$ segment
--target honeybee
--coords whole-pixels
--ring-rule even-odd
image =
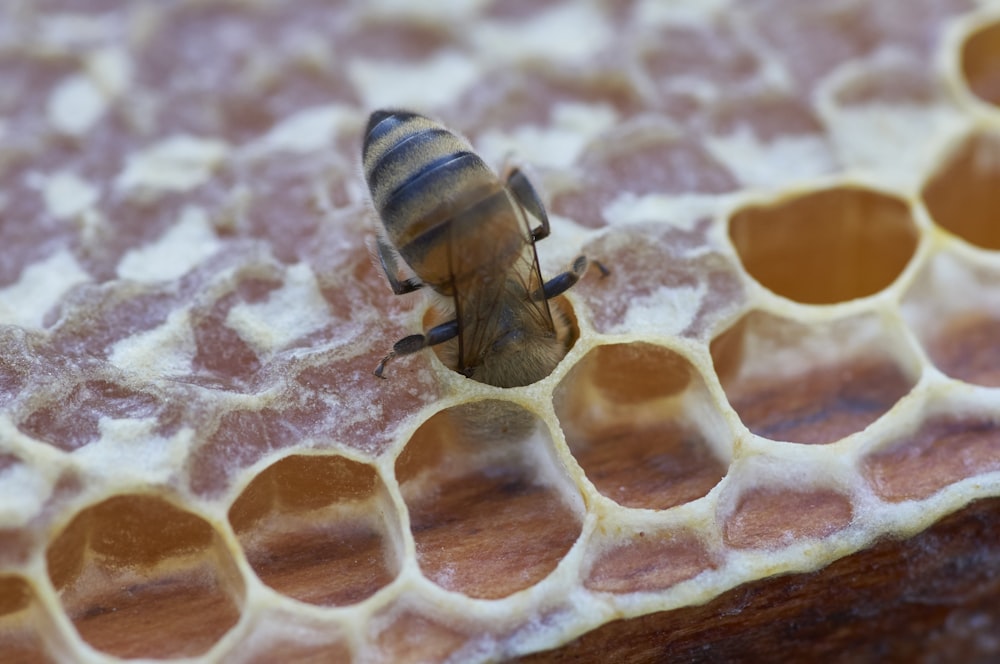
[[[424,333],[401,338],[373,371],[381,379],[387,363],[397,356],[415,353],[427,347],[449,342],[453,357],[446,362],[466,376],[483,383],[504,387],[524,386],[547,376],[565,355],[572,340],[568,315],[553,299],[575,284],[591,263],[584,255],[576,258],[571,269],[543,282],[534,243],[550,235],[550,223],[537,192],[519,169],[511,169],[502,180],[473,151],[469,143],[428,117],[401,110],[380,110],[370,114],[362,150],[364,172],[372,200],[385,230],[376,240],[377,257],[395,294],[406,294],[426,285],[453,303],[454,318],[433,326]],[[399,257],[416,276],[408,278],[399,275]],[[600,263],[593,261],[604,276],[609,273]]]

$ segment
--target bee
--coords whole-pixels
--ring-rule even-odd
[[[373,371],[380,379],[392,358],[448,342],[451,347],[450,365],[465,376],[490,385],[510,387],[528,385],[550,374],[569,349],[572,332],[567,314],[555,299],[576,283],[592,263],[606,276],[606,267],[579,255],[570,269],[545,282],[541,276],[535,243],[550,235],[549,219],[535,189],[519,169],[511,169],[501,180],[472,149],[470,144],[438,123],[420,114],[399,110],[379,110],[372,113],[367,124],[362,153],[364,172],[373,203],[385,229],[376,239],[377,257],[394,293],[405,294],[426,286],[453,303],[454,317],[421,333],[400,338]],[[415,276],[407,278],[399,273],[400,258]]]

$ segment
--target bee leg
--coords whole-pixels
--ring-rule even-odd
[[[546,211],[535,189],[525,175],[519,169],[515,168],[510,171],[506,181],[508,188],[527,213],[534,217],[540,222],[539,226],[531,231],[532,242],[536,242],[545,238],[550,234],[550,226]]]
[[[610,272],[603,264],[595,260],[590,260],[585,256],[581,255],[575,259],[571,270],[557,275],[544,284],[541,295],[547,300],[562,294],[578,282],[590,265],[594,265],[601,273],[602,277],[608,276]],[[534,295],[538,300],[538,292]]]
[[[377,238],[377,244],[379,260],[382,268],[393,291],[397,295],[405,294],[417,290],[423,286],[421,282],[415,279],[410,279],[400,280],[397,275],[397,260],[393,249],[385,242],[381,238]]]
[[[415,353],[429,346],[440,344],[457,336],[459,331],[458,320],[453,320],[438,325],[428,330],[426,335],[420,334],[410,335],[399,340],[394,344],[393,348],[379,363],[373,372],[375,376],[382,378],[387,363],[398,355],[406,355]]]

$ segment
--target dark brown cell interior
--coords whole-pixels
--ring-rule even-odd
[[[786,375],[761,373],[748,377],[739,375],[743,363],[767,363],[767,358],[749,358],[744,355],[744,338],[752,324],[752,315],[712,341],[711,352],[716,370],[728,400],[743,422],[753,433],[774,440],[808,444],[827,444],[862,430],[884,414],[914,386],[915,380],[887,353],[874,349],[868,353],[829,364],[811,367],[804,362],[798,372]],[[804,337],[809,331],[804,329],[800,332]]]
[[[747,207],[733,214],[729,221],[729,234],[746,270],[760,283],[777,294],[798,302],[813,304],[833,304],[871,295],[889,286],[903,270],[915,251],[918,237],[908,206],[901,200],[877,192],[851,187],[838,187],[789,198],[769,205]]]
[[[879,496],[890,502],[924,499],[955,482],[984,473],[1000,470],[1000,426],[990,417],[950,414],[935,416],[924,422],[915,433],[889,444],[865,458],[863,462],[864,474]]]
[[[31,605],[34,596],[30,586],[23,577],[12,575],[0,575],[0,619],[25,610]]]
[[[930,341],[927,349],[935,365],[944,373],[951,377],[970,383],[990,387],[1000,387],[1000,320],[976,312],[952,318],[944,322],[943,327]]]
[[[157,497],[142,495],[119,495],[81,511],[46,550],[49,576],[60,593],[62,605],[82,637],[93,647],[118,657],[169,657],[192,656],[205,652],[237,622],[240,611],[236,596],[243,592],[225,546],[206,521]],[[170,630],[160,629],[165,624],[172,626]]]
[[[1000,23],[992,23],[971,34],[962,46],[961,55],[962,74],[973,93],[988,103],[1000,106]]]
[[[568,483],[543,475],[536,461],[552,444],[548,437],[532,435],[539,421],[533,415],[515,405],[492,400],[461,406],[437,413],[417,430],[396,462],[396,473],[407,505],[420,568],[425,575],[443,587],[481,598],[500,598],[538,583],[554,569],[580,534],[582,526],[579,515],[569,507],[563,494]]]
[[[929,179],[923,188],[922,195],[933,220],[941,227],[972,244],[985,249],[995,250],[1000,249],[1000,226],[997,222],[996,210],[1000,204],[1000,135],[978,134],[969,137],[949,159],[943,168]]]
[[[710,421],[695,422],[677,403],[689,389],[701,400],[702,410],[711,411],[712,406],[701,377],[688,361],[670,350],[644,343],[602,345],[591,351],[568,373],[555,392],[555,409],[571,451],[591,481],[602,494],[627,507],[664,509],[702,497],[726,474],[727,463],[717,457],[707,440],[704,428]]]
[[[756,548],[778,548],[806,538],[821,538],[837,532],[849,525],[853,515],[853,509],[849,498],[837,492],[826,489],[796,489],[772,487],[760,487],[748,490],[741,494],[733,511],[724,516],[723,535],[725,542],[730,546],[741,549]]]
[[[392,618],[390,624],[379,633],[375,643],[382,661],[397,663],[439,662],[445,661],[469,639],[468,635],[421,612],[410,610],[404,610]]]
[[[0,662],[48,662],[53,660],[46,652],[36,614],[31,610],[35,604],[35,597],[30,585],[24,578],[16,575],[0,575]]]
[[[584,585],[592,590],[615,593],[648,592],[665,589],[696,576],[703,571],[716,568],[717,563],[710,551],[692,532],[644,532],[640,531],[622,543],[616,544],[599,554],[591,566]]]
[[[328,664],[352,661],[350,647],[345,643],[335,639],[319,644],[304,643],[296,638],[273,638],[261,646],[252,649],[244,661],[248,664],[271,664],[275,662],[293,662],[297,664]]]
[[[257,475],[231,507],[229,517],[249,562],[264,583],[281,593],[302,601],[323,605],[343,605],[363,600],[390,582],[397,572],[395,563],[387,553],[387,537],[377,504],[383,490],[374,469],[367,465],[337,456],[293,455],[280,460]]]

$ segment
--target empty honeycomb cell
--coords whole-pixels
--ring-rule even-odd
[[[919,360],[913,355],[902,332],[886,323],[879,315],[866,314],[810,325],[754,310],[711,342],[711,355],[722,386],[730,403],[746,426],[755,434],[775,440],[808,444],[830,443],[860,431],[886,413],[915,385],[920,374]]]
[[[455,658],[458,652],[469,639],[469,635],[455,626],[445,623],[431,615],[426,609],[417,609],[406,607],[391,607],[385,614],[377,617],[374,622],[377,632],[374,642],[375,650],[378,654],[371,660],[404,664],[408,663],[450,661],[463,661]]]
[[[267,611],[260,622],[256,624],[224,659],[243,664],[271,664],[275,662],[287,662],[297,664],[336,664],[353,662],[352,652],[347,639],[341,630],[327,622],[297,619],[295,610],[278,609]]]
[[[826,537],[849,526],[853,516],[853,508],[850,498],[834,490],[761,486],[741,492],[732,511],[723,516],[723,539],[729,546],[740,549],[758,549],[779,548],[804,539],[816,539]]]
[[[992,387],[1000,387],[1000,347],[995,343],[1000,336],[1000,318],[979,313],[970,313],[965,316],[950,320],[931,343],[928,350],[937,366],[949,376],[971,383]]]
[[[280,661],[291,662],[298,664],[327,664],[335,662],[351,662],[351,652],[348,646],[341,642],[317,645],[306,644],[294,639],[285,641],[276,639],[274,642],[258,648],[251,656],[244,660],[248,664],[267,664]]]
[[[861,462],[864,474],[878,495],[885,500],[892,502],[924,499],[953,483],[985,473],[1000,470],[1000,425],[993,414],[962,413],[959,404],[949,404],[944,406],[938,405],[912,433],[879,445],[875,451],[867,455]]]
[[[0,574],[0,662],[45,662],[54,661],[46,652],[42,635],[39,631],[43,626],[36,615],[37,607],[35,596],[29,583],[21,576]]]
[[[590,564],[584,583],[586,587],[594,591],[617,593],[650,592],[666,589],[696,576],[704,571],[714,569],[719,565],[713,554],[693,532],[679,530],[658,532],[652,531],[640,531],[632,534],[622,541],[622,537],[617,537],[603,550],[598,553]]]
[[[975,246],[991,250],[1000,250],[1000,224],[996,224],[996,211],[1000,197],[1000,134],[981,132],[971,134],[955,148],[938,171],[931,176],[922,189],[922,196],[934,222],[941,227]]]
[[[244,587],[224,542],[205,520],[156,496],[119,494],[78,513],[46,549],[49,575],[60,596],[61,604],[83,639],[95,648],[119,657],[177,657],[203,654],[238,621]],[[163,624],[171,624],[171,630],[161,630]]]
[[[512,403],[487,399],[444,410],[431,417],[414,433],[396,462],[396,474],[407,506],[420,569],[426,576],[444,588],[480,598],[501,598],[536,584],[552,572],[576,540],[582,529],[582,499],[553,455],[553,444],[547,430],[536,416]]]
[[[918,236],[909,206],[902,200],[884,193],[852,186],[842,186],[790,196],[767,204],[746,206],[734,212],[729,219],[729,235],[747,272],[764,286],[779,295],[807,304],[833,304],[871,295],[888,287],[901,273],[915,252]]]
[[[958,253],[946,249],[936,253],[921,271],[902,300],[902,311],[909,327],[913,330],[936,367],[950,377],[970,383],[990,387],[1000,387],[1000,347],[996,342],[1000,333],[1000,293],[996,288],[1000,272],[990,261],[971,262]]]
[[[599,345],[575,365],[557,387],[554,396],[555,409],[571,452],[600,493],[627,507],[664,509],[700,498],[709,492],[727,472],[732,436],[713,403],[702,378],[689,361],[671,350],[646,343]]]
[[[994,22],[982,26],[967,36],[961,48],[961,71],[966,83],[974,94],[988,103],[1000,106],[1000,22]]]
[[[363,600],[390,582],[396,575],[398,567],[383,515],[391,511],[380,480],[372,467],[338,456],[293,455],[280,460],[257,475],[234,503],[229,512],[230,522],[251,565],[262,581],[279,592],[304,602],[322,605],[345,605]]]

